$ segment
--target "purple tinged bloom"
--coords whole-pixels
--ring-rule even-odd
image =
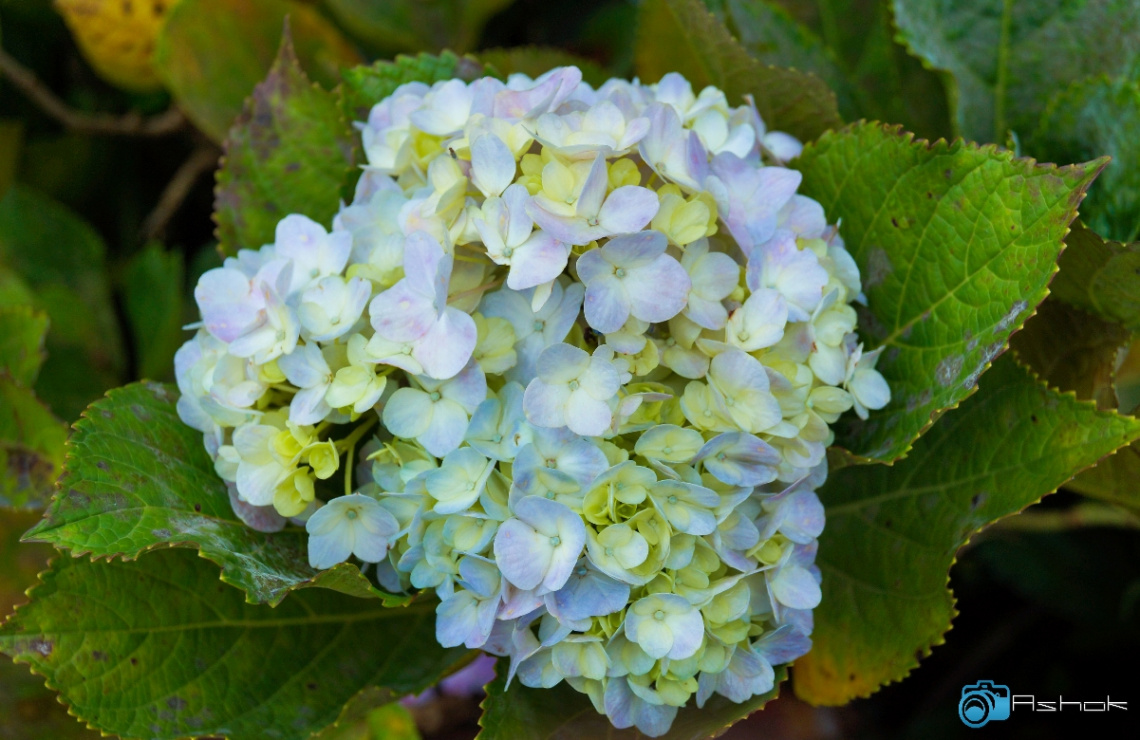
[[[781,228],[766,242],[757,246],[749,257],[746,278],[748,287],[753,291],[764,289],[775,289],[787,300],[787,317],[789,321],[798,322],[807,321],[820,303],[829,278],[828,273],[811,250],[798,248],[795,233]]]
[[[566,344],[557,344],[544,349],[537,362],[537,377],[528,385],[524,394],[524,410],[529,421],[536,426],[554,428],[566,426],[573,432],[585,436],[602,435],[610,426],[612,413],[609,402],[617,393],[621,383],[621,376],[613,361],[613,349],[605,345],[597,347],[592,356],[579,348]]]
[[[775,480],[777,473],[776,467],[781,461],[780,454],[770,445],[754,435],[741,432],[726,432],[715,437],[703,446],[694,460],[703,462],[706,470],[723,483],[735,486],[752,486],[761,485]]]
[[[769,240],[776,231],[779,212],[795,193],[802,179],[800,172],[780,167],[757,167],[753,164],[730,153],[724,152],[716,156],[711,163],[712,176],[705,184],[716,200],[720,216],[745,255],[751,255],[755,247]]]
[[[507,278],[507,287],[516,292],[555,280],[565,270],[572,247],[556,239],[551,233],[533,230],[533,221],[527,210],[531,197],[524,186],[515,184],[506,188],[501,198],[493,197],[485,201],[480,216],[475,217],[474,224],[486,248],[488,256],[496,263],[511,266]]]
[[[543,593],[556,591],[563,587],[571,575],[586,542],[585,527],[580,517],[562,504],[537,496],[527,496],[516,502],[513,507],[515,516],[500,525],[494,541],[495,560],[507,581],[521,590],[539,589]]]
[[[667,321],[681,312],[686,306],[692,283],[688,274],[678,261],[666,253],[667,238],[656,230],[618,236],[602,247],[590,251],[580,257],[577,264],[578,275],[586,287],[584,306],[586,320],[596,330],[606,334],[619,331],[629,316],[652,323]]]
[[[662,178],[676,183],[689,192],[701,191],[709,171],[708,155],[696,132],[685,130],[676,110],[672,105],[657,103],[646,109],[645,115],[649,120],[649,130],[640,143],[640,153],[644,161]]]
[[[598,153],[583,183],[571,212],[567,213],[567,204],[552,201],[542,193],[535,196],[528,207],[528,212],[537,224],[559,241],[574,245],[586,245],[592,241],[612,235],[639,231],[651,221],[659,207],[658,197],[653,191],[639,186],[629,185],[620,187],[607,194],[608,175],[605,157]]]
[[[477,329],[473,319],[466,313],[447,305],[447,296],[453,262],[453,256],[446,253],[441,245],[425,232],[416,231],[407,238],[404,256],[405,276],[391,288],[374,297],[369,308],[372,325],[378,335],[391,342],[407,342],[412,344],[411,356],[422,366],[426,375],[432,378],[445,379],[455,376],[467,363],[477,343]]]

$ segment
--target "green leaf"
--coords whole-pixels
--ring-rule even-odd
[[[59,491],[41,522],[26,535],[30,541],[46,542],[77,555],[133,558],[154,548],[197,547],[201,555],[222,567],[222,580],[244,590],[251,602],[279,603],[292,590],[317,586],[365,598],[382,598],[386,604],[404,603],[408,598],[389,595],[373,587],[354,565],[345,563],[319,573],[308,566],[306,532],[292,528],[267,534],[248,527],[234,514],[227,489],[203,447],[201,433],[181,423],[175,407],[176,392],[171,387],[152,383],[137,383],[112,391],[85,411],[68,443],[68,458]]]
[[[31,390],[18,384],[5,374],[0,373],[0,507],[42,506],[51,495],[63,461],[64,443],[67,437],[67,427],[52,414],[35,396]]]
[[[17,183],[0,202],[0,267],[15,273],[33,294],[33,306],[46,312],[51,320],[51,331],[46,341],[48,356],[37,381],[37,393],[65,419],[75,418],[88,403],[121,381],[124,370],[123,351],[106,275],[104,243],[92,227],[60,203]]]
[[[964,0],[960,2],[932,2],[928,0],[894,0],[895,17],[902,41],[930,65],[947,73],[946,82],[953,103],[957,133],[969,139],[986,142],[1004,142],[1008,129],[1030,134],[1047,102],[1057,89],[1094,74],[1116,75],[1128,69],[1140,55],[1140,6],[1130,0]]]
[[[874,692],[880,685],[903,678],[942,639],[954,614],[954,599],[947,587],[947,574],[959,548],[980,528],[1032,504],[1099,459],[1140,436],[1140,420],[1094,409],[1093,405],[1049,389],[1010,358],[1002,358],[981,380],[979,392],[917,442],[910,457],[892,466],[853,466],[834,471],[819,493],[827,512],[827,529],[821,538],[817,561],[822,573],[823,598],[815,613],[812,651],[794,664],[796,694],[812,703],[837,705]]]
[[[256,249],[273,242],[277,221],[291,213],[301,213],[327,225],[338,209],[341,186],[351,167],[354,136],[342,116],[336,95],[311,83],[298,63],[290,37],[286,35],[267,78],[258,84],[226,140],[222,168],[218,171],[214,213],[220,249],[231,255],[241,248]]]
[[[576,55],[555,47],[533,46],[501,48],[479,51],[478,58],[505,76],[515,73],[520,73],[536,78],[550,70],[562,66],[576,66],[582,71],[584,81],[598,88],[612,76],[594,61]]]
[[[66,708],[57,701],[54,693],[44,687],[42,680],[4,658],[0,658],[0,736],[8,740],[68,740],[81,738],[95,740],[100,735],[85,729],[67,714]],[[50,546],[19,543],[20,534],[33,524],[38,512],[7,509],[0,512],[0,562],[5,564],[0,570],[0,617],[8,616],[16,605],[26,602],[25,591],[36,582],[36,575],[45,568],[53,552]]]
[[[835,96],[823,81],[811,74],[766,65],[753,58],[705,6],[700,0],[645,0],[639,13],[635,60],[637,71],[642,80],[655,82],[668,72],[679,72],[687,78],[698,92],[705,85],[715,85],[724,91],[732,105],[740,104],[744,94],[753,94],[759,112],[769,129],[785,131],[805,141],[815,139],[823,132],[841,124]]]
[[[314,8],[303,3],[280,0],[181,0],[172,7],[160,33],[155,54],[155,65],[166,86],[195,125],[216,141],[222,141],[241,110],[243,101],[266,75],[275,59],[285,20],[288,15],[298,52],[307,72],[320,82],[331,87],[339,78],[339,68],[360,63],[361,59],[349,42]]]
[[[182,327],[183,323],[184,266],[181,252],[165,250],[160,244],[150,244],[135,256],[127,266],[125,278],[125,308],[133,333],[138,361],[138,375],[145,378],[164,380],[173,376],[173,357],[184,339]]]
[[[877,366],[891,386],[892,402],[865,422],[850,419],[837,425],[837,443],[859,456],[887,463],[900,457],[937,416],[973,392],[978,379],[1045,295],[1067,228],[1088,185],[1103,165],[1103,161],[1057,168],[1014,158],[1010,152],[961,143],[926,142],[877,123],[861,123],[826,135],[807,148],[795,164],[804,174],[801,192],[821,202],[829,219],[842,221],[841,233],[861,272],[870,310],[859,317],[867,348],[886,347]]]
[[[607,717],[596,712],[590,700],[564,683],[549,689],[530,689],[515,681],[508,691],[505,687],[505,680],[500,677],[488,685],[477,740],[513,740],[517,738],[543,738],[547,740],[576,740],[580,738],[606,738],[610,740],[639,740],[647,737],[635,728],[620,730],[614,728]],[[669,732],[660,736],[661,740],[702,740],[719,735],[729,726],[761,708],[779,694],[780,685],[787,677],[787,668],[776,667],[775,687],[768,693],[756,696],[740,705],[716,694],[700,710],[691,703],[679,712]]]
[[[1050,297],[1038,307],[1036,314],[1028,320],[1022,330],[1013,335],[1010,345],[1021,361],[1051,387],[1074,392],[1078,399],[1094,401],[1100,410],[1117,409],[1114,376],[1119,356],[1128,343],[1131,334],[1119,324],[1104,321]]]
[[[784,8],[763,0],[720,0],[713,2],[706,1],[750,55],[764,64],[810,72],[820,77],[837,96],[839,110],[846,119],[858,118],[860,112],[852,84],[846,73],[842,70],[831,50],[810,30],[796,21]]]
[[[1065,240],[1067,246],[1059,261],[1060,270],[1050,287],[1052,295],[1065,302],[1108,320],[1119,322],[1133,331],[1140,331],[1140,243],[1124,244],[1106,241],[1077,221]]]
[[[46,314],[29,306],[9,306],[0,308],[0,372],[6,372],[18,385],[29,386],[33,385],[39,370],[45,358],[44,349],[45,336],[48,330],[49,320]]]
[[[341,25],[356,38],[380,52],[438,51],[448,47],[463,53],[475,48],[487,20],[496,13],[511,4],[514,0],[444,0],[433,2],[423,2],[419,0],[386,0],[380,3],[373,0],[325,0],[324,4]]]
[[[217,583],[216,570],[187,551],[174,550],[128,562],[95,563],[60,557],[31,592],[32,601],[0,627],[0,649],[46,678],[48,686],[57,690],[76,716],[99,730],[129,738],[173,739],[188,736],[222,736],[235,740],[274,738],[302,740],[336,719],[343,704],[368,685],[381,686],[394,696],[423,690],[464,657],[464,650],[441,649],[434,639],[434,605],[429,601],[402,608],[384,608],[379,603],[328,592],[295,594],[276,608],[245,604],[238,592]]]
[[[1109,154],[1112,158],[1082,207],[1082,219],[1091,229],[1112,239],[1131,241],[1140,236],[1140,135],[1140,82],[1129,79],[1112,79],[1102,76],[1075,83],[1052,98],[1042,117],[1040,127],[1028,146],[1037,157],[1051,161],[1076,161]]]
[[[444,51],[437,56],[425,53],[414,56],[399,55],[392,61],[380,60],[369,66],[359,66],[342,71],[343,84],[340,90],[346,117],[354,121],[365,121],[372,107],[388,96],[401,85],[410,82],[421,82],[430,85],[436,82],[456,78],[469,82],[486,75],[483,64],[472,56],[460,57],[449,51]]]

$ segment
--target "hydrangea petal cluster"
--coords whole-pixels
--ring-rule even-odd
[[[825,515],[814,490],[825,478],[832,423],[849,410],[863,417],[889,402],[890,390],[856,336],[853,303],[863,300],[858,269],[818,203],[796,192],[801,175],[783,164],[801,150],[792,136],[767,130],[751,101],[735,106],[715,87],[697,91],[675,73],[652,85],[612,79],[596,90],[567,66],[540,77],[403,84],[358,125],[368,159],[352,202],[343,206],[330,227],[295,214],[281,220],[273,244],[245,250],[202,277],[195,292],[203,323],[176,356],[181,418],[200,431],[239,516],[255,529],[307,528],[310,566],[320,570],[352,558],[374,564],[378,583],[392,591],[432,589],[438,596],[437,640],[504,656],[509,680],[540,688],[568,682],[614,723],[656,737],[668,731],[679,708],[720,694],[737,703],[773,688],[774,668],[807,652],[820,588],[814,558]]]

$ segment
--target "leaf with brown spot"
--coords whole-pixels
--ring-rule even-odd
[[[866,349],[886,348],[877,366],[892,389],[891,403],[864,422],[849,415],[835,426],[838,444],[858,456],[886,463],[902,457],[934,420],[973,393],[979,377],[1004,350],[1010,338],[1046,296],[1066,231],[1086,190],[1104,165],[1104,160],[1062,167],[1015,158],[1011,152],[957,141],[925,142],[895,127],[863,122],[826,134],[808,146],[793,165],[803,173],[802,193],[820,201],[830,221],[839,221],[845,244],[866,278],[867,309],[861,313],[859,327]]]

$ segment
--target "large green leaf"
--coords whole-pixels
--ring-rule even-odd
[[[231,125],[242,109],[242,103],[269,71],[275,57],[287,15],[295,38],[298,53],[308,73],[321,83],[331,87],[339,78],[339,68],[360,63],[361,59],[355,50],[323,16],[308,4],[283,0],[180,0],[171,10],[160,34],[155,55],[155,65],[164,82],[188,117],[204,132],[216,141],[222,141]]]
[[[367,686],[378,685],[394,696],[423,690],[464,657],[464,650],[440,648],[434,638],[434,605],[429,601],[398,609],[332,592],[297,592],[276,608],[245,604],[239,592],[218,583],[215,569],[189,552],[174,550],[128,562],[95,563],[60,557],[31,592],[32,601],[0,627],[0,649],[44,676],[79,718],[95,728],[127,738],[173,739],[188,736],[221,736],[235,740],[270,738],[301,740],[337,719],[343,704]]]
[[[486,22],[491,16],[511,4],[515,0],[434,0],[430,3],[419,0],[324,0],[325,4],[334,17],[355,37],[380,52],[437,51],[448,48],[462,52],[474,50]]]
[[[667,72],[680,72],[698,90],[707,85],[715,85],[726,92],[731,104],[739,105],[744,94],[753,94],[759,112],[769,128],[788,132],[804,141],[811,140],[840,123],[835,96],[821,79],[812,74],[765,65],[751,56],[700,0],[645,0],[639,13],[635,60],[638,73],[643,80],[654,83]]]
[[[399,55],[392,61],[380,60],[369,66],[359,66],[341,71],[343,82],[340,90],[345,114],[350,120],[365,121],[372,107],[388,96],[400,86],[409,82],[421,82],[429,84],[454,78],[471,81],[485,75],[483,64],[471,56],[460,57],[449,51],[445,51],[437,55],[423,53],[413,56]]]
[[[4,658],[0,658],[0,736],[6,740],[68,740],[77,739],[96,740],[100,734],[86,730],[67,714],[66,708],[57,701],[54,693],[44,687],[42,680]],[[26,602],[25,591],[36,582],[36,575],[44,569],[54,551],[50,546],[19,543],[20,535],[39,517],[35,511],[0,510],[0,563],[5,564],[0,570],[0,617],[7,617],[16,605]]]
[[[223,167],[218,171],[214,215],[221,250],[231,254],[242,248],[256,249],[273,241],[277,222],[290,213],[302,213],[327,226],[338,208],[341,186],[351,167],[354,137],[341,112],[336,95],[312,84],[300,66],[288,34],[282,40],[278,56],[265,80],[257,85],[226,140]]]
[[[201,434],[182,423],[175,408],[176,393],[171,387],[152,383],[138,383],[114,390],[87,410],[68,443],[68,458],[59,492],[40,523],[27,534],[28,540],[46,542],[80,555],[133,558],[154,548],[191,547],[222,567],[222,580],[244,590],[251,602],[279,603],[291,590],[317,586],[361,597],[382,597],[387,604],[407,601],[376,590],[354,565],[345,563],[319,573],[308,566],[306,532],[292,528],[268,534],[247,527],[233,512],[225,483],[218,476],[202,444]]]
[[[52,321],[46,344],[48,356],[37,381],[37,391],[63,418],[74,419],[90,401],[121,381],[124,368],[123,350],[106,274],[104,243],[92,227],[58,202],[17,183],[0,202],[0,267],[13,272],[32,293],[34,306],[46,312]]]
[[[0,372],[7,373],[16,383],[26,386],[33,385],[45,358],[44,343],[49,324],[49,320],[46,314],[29,306],[0,306]]]
[[[1140,510],[1140,443],[1135,443],[1121,449],[1112,456],[1101,462],[1097,466],[1085,471],[1066,484],[1066,488],[1095,499],[1123,505]]]
[[[32,390],[18,384],[0,372],[0,507],[43,506],[51,494],[63,460],[64,444],[67,437],[67,427],[52,414],[36,397]]]
[[[550,689],[532,689],[515,682],[509,689],[505,689],[505,680],[500,677],[488,685],[477,740],[514,740],[518,738],[543,738],[547,740],[577,740],[581,738],[606,738],[610,740],[641,740],[647,737],[635,728],[616,730],[606,716],[597,713],[589,699],[564,683]],[[691,703],[679,712],[670,731],[659,738],[663,740],[703,740],[720,734],[730,725],[759,710],[778,695],[780,686],[787,676],[786,667],[777,667],[774,688],[768,693],[756,696],[740,705],[716,694],[699,710]]]
[[[776,4],[762,0],[704,0],[751,55],[764,64],[810,72],[820,77],[836,95],[841,114],[848,119],[858,118],[860,113],[851,81],[841,67],[832,51],[809,29],[799,23],[783,8]]]
[[[869,349],[886,347],[878,366],[892,388],[892,402],[865,422],[853,419],[837,426],[838,444],[860,456],[888,463],[905,454],[913,441],[937,416],[973,392],[978,379],[1045,295],[1069,224],[1084,193],[1104,161],[1058,168],[1015,158],[1010,152],[961,143],[926,142],[877,123],[859,123],[810,144],[795,164],[804,173],[802,192],[820,201],[830,219],[841,221],[841,233],[861,270],[869,308],[859,319]]]
[[[1140,436],[1140,420],[1098,410],[1091,404],[1049,389],[1007,356],[980,380],[980,391],[918,441],[910,457],[892,466],[851,466],[834,472],[819,493],[827,511],[827,528],[820,540],[817,562],[822,572],[823,599],[815,614],[814,649],[794,665],[797,695],[816,704],[842,704],[905,676],[934,645],[940,644],[954,614],[954,598],[946,587],[948,571],[959,548],[982,526],[1019,511],[1057,488],[1076,473]]]
[[[1124,244],[1104,240],[1096,233],[1077,221],[1065,240],[1067,246],[1059,261],[1060,269],[1050,288],[1055,297],[1081,309],[1112,321],[1117,321],[1133,331],[1140,330],[1140,243]]]
[[[1130,241],[1140,238],[1140,135],[1140,82],[1125,78],[1111,79],[1102,76],[1075,83],[1052,99],[1042,118],[1040,128],[1029,145],[1034,155],[1051,161],[1076,161],[1109,154],[1112,159],[1082,207],[1082,220],[1093,230],[1111,239]]]
[[[957,132],[966,138],[986,142],[1005,142],[1008,129],[1030,133],[1046,103],[1057,89],[1093,74],[1118,74],[1130,68],[1140,53],[1140,6],[1131,0],[894,0],[895,17],[903,41],[930,65],[945,72],[954,105]]]

